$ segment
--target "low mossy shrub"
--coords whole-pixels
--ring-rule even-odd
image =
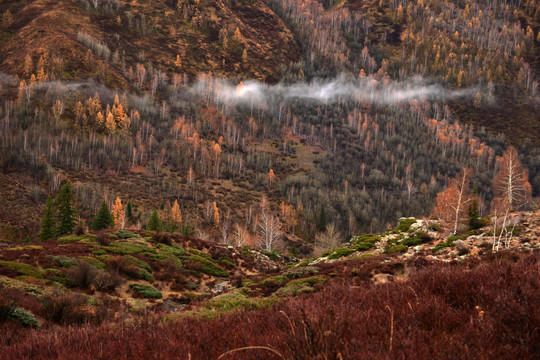
[[[133,283],[128,285],[130,289],[131,289],[137,294],[143,297],[143,298],[154,299],[161,299],[162,297],[162,293],[158,290],[152,286],[148,285],[145,285]]]
[[[177,256],[181,256],[186,254],[186,252],[184,248],[178,245],[170,245],[160,244],[158,247],[159,251]]]
[[[409,246],[414,246],[422,244],[429,242],[433,240],[427,233],[423,232],[419,232],[414,234],[409,237],[402,240],[401,243],[403,245]]]
[[[380,236],[373,234],[362,234],[364,235],[359,235],[354,237],[350,239],[350,243],[354,245],[364,245],[371,246],[371,247],[380,240]]]
[[[142,260],[129,255],[117,260],[120,262],[119,267],[119,271],[132,278],[137,279],[141,279],[150,282],[154,281],[152,274],[153,271],[150,265],[146,262]]]
[[[60,284],[63,286],[68,286],[69,284],[69,276],[64,272],[58,269],[51,268],[53,269],[46,269],[46,273],[44,277],[51,282],[58,283],[56,284]]]
[[[452,235],[447,238],[447,242],[452,243],[455,241],[459,240],[463,240],[463,237],[461,236]]]
[[[319,273],[319,268],[314,266],[306,266],[302,267],[298,267],[289,269],[288,271],[284,273],[284,277],[285,276],[289,278],[299,278],[306,275],[315,275]]]
[[[275,294],[279,296],[286,296],[295,295],[303,293],[314,292],[315,290],[313,286],[316,284],[324,283],[326,280],[326,278],[322,276],[313,276],[311,277],[293,280],[288,283],[283,287],[277,290]]]
[[[407,252],[408,248],[406,245],[398,244],[400,245],[391,245],[386,247],[384,253],[386,254],[403,253]]]
[[[133,254],[148,253],[156,253],[156,249],[140,244],[136,244],[128,242],[115,242],[107,246],[103,247],[103,249],[110,253],[118,254],[123,255]]]
[[[279,260],[279,256],[277,252],[273,251],[261,251],[262,254],[266,255],[269,259],[273,261],[277,261]]]
[[[98,269],[103,270],[105,270],[106,266],[103,262],[93,257],[87,256],[80,256],[78,259],[82,261],[84,261],[92,265]]]
[[[71,257],[65,256],[55,256],[47,255],[46,258],[50,259],[56,267],[57,266],[65,268],[69,268],[74,267],[78,265],[78,263],[77,259]]]
[[[67,243],[78,242],[84,240],[96,239],[96,235],[90,234],[84,234],[82,235],[69,235],[57,238],[57,242],[63,243]]]
[[[12,279],[4,276],[0,276],[0,288],[13,288],[18,290],[24,293],[24,294],[36,297],[42,296],[44,292],[44,288],[36,285],[27,283],[27,282],[16,279]]]
[[[314,260],[313,258],[310,258],[306,259],[297,265],[300,267],[302,267],[309,266]]]
[[[39,327],[38,322],[35,317],[31,312],[19,307],[15,307],[11,309],[10,310],[8,316],[9,319],[17,321],[24,326],[29,327]]]
[[[218,264],[219,263],[223,265],[234,267],[235,265],[235,261],[230,258],[226,257],[222,257],[218,260]]]
[[[270,298],[250,298],[238,290],[234,292],[223,294],[217,296],[211,299],[204,304],[204,308],[218,310],[222,312],[228,312],[241,309],[255,310],[269,307],[276,302],[276,299]]]
[[[207,259],[212,261],[212,259],[211,255],[204,252],[200,251],[196,249],[189,249],[188,251],[193,254]]]
[[[25,245],[27,246],[23,246],[8,248],[5,250],[9,251],[38,251],[43,250],[45,249],[41,246],[33,245]]]
[[[193,263],[198,264],[197,270],[205,274],[218,277],[229,277],[230,275],[226,270],[222,268],[211,260],[211,257],[204,257],[197,255],[193,254],[188,257],[183,257],[184,262],[185,266],[189,268],[189,262]]]
[[[400,232],[405,232],[409,231],[412,224],[416,222],[416,219],[414,218],[404,218],[400,220],[396,230]]]
[[[118,239],[125,239],[136,238],[140,238],[140,235],[134,233],[126,230],[119,230],[114,233]]]
[[[20,262],[12,261],[0,261],[0,267],[6,267],[16,272],[21,275],[26,276],[30,276],[36,278],[41,278],[46,273],[31,265]]]
[[[255,257],[253,253],[251,253],[251,249],[248,247],[244,247],[240,249],[240,253],[246,256],[253,258]]]
[[[271,285],[280,285],[287,281],[287,277],[282,275],[278,275],[276,276],[270,277],[265,279],[260,282],[260,285],[264,286]]]
[[[335,248],[337,249],[333,249],[330,254],[327,255],[329,260],[338,259],[342,257],[347,256],[355,252],[356,252],[356,250],[351,248]]]
[[[454,241],[449,238],[447,241],[439,243],[432,249],[432,252],[435,253],[444,248],[451,247],[455,246],[454,245]]]

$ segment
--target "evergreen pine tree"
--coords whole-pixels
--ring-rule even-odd
[[[480,228],[485,225],[481,219],[480,220],[478,206],[477,186],[475,182],[471,196],[472,200],[468,208],[469,230],[476,230]]]
[[[160,231],[162,227],[162,223],[157,210],[154,210],[152,213],[148,223],[147,228],[149,230]]]
[[[130,201],[129,200],[126,206],[126,211],[125,213],[127,218],[131,218],[132,214],[133,216],[132,205]]]
[[[326,231],[327,221],[326,217],[326,213],[324,205],[322,205],[320,210],[319,217],[317,224],[317,229],[322,232],[325,231]]]
[[[43,216],[41,224],[41,229],[39,237],[43,241],[54,237],[55,233],[55,228],[56,224],[55,223],[53,203],[51,196],[48,196],[45,206],[43,210]]]
[[[106,229],[110,227],[114,224],[114,220],[112,215],[109,209],[107,204],[104,200],[101,206],[93,220],[91,228],[94,230],[101,230]]]
[[[74,229],[75,225],[75,217],[74,210],[71,204],[73,196],[71,187],[68,181],[67,183],[63,185],[59,193],[56,198],[57,212],[58,223],[57,234],[59,236],[72,233]]]

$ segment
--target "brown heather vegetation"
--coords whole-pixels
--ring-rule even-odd
[[[7,323],[2,326],[0,358],[39,359],[128,359],[132,358],[189,359],[214,359],[231,350],[240,349],[222,357],[226,359],[280,358],[291,359],[416,358],[420,359],[437,358],[447,359],[476,358],[480,359],[507,358],[534,359],[539,352],[540,300],[538,296],[540,256],[537,252],[531,255],[503,252],[462,263],[440,264],[419,258],[406,266],[411,273],[407,279],[398,279],[377,285],[360,281],[374,264],[372,259],[353,260],[321,266],[321,274],[331,274],[330,278],[313,293],[291,298],[268,309],[235,313],[214,319],[188,318],[165,322],[158,316],[133,319],[123,324],[107,321],[99,325],[89,324],[72,327],[53,327],[35,330],[22,329]]]

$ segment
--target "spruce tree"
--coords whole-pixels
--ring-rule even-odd
[[[152,213],[148,223],[147,228],[148,230],[161,231],[162,225],[162,223],[157,210],[154,210]]]
[[[72,233],[74,229],[75,225],[75,217],[74,210],[71,204],[73,196],[71,187],[68,181],[67,183],[63,185],[59,193],[56,198],[57,212],[58,226],[57,231],[57,235],[59,236]]]
[[[106,202],[104,200],[94,219],[91,226],[92,230],[101,230],[106,229],[110,227],[114,224],[114,220]]]
[[[317,229],[322,232],[327,230],[326,229],[327,223],[325,207],[326,206],[322,205],[320,210],[318,222],[317,220]]]
[[[125,214],[127,218],[131,218],[133,214],[132,209],[132,205],[130,201],[129,200],[126,207],[126,211]]]
[[[55,225],[54,211],[53,202],[51,196],[48,196],[43,211],[43,217],[41,223],[41,229],[39,237],[43,241],[54,237],[55,233],[55,229],[56,223]]]

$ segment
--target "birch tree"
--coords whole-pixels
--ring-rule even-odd
[[[510,220],[509,212],[513,210],[519,210],[525,208],[531,200],[532,193],[532,189],[528,179],[528,172],[523,167],[519,160],[517,152],[514,147],[509,147],[499,160],[500,169],[495,178],[493,185],[494,198],[491,206],[493,229],[493,241],[492,250],[498,251],[502,242],[506,248],[509,248],[513,237],[513,232],[518,222]],[[507,227],[512,226],[510,230]]]

